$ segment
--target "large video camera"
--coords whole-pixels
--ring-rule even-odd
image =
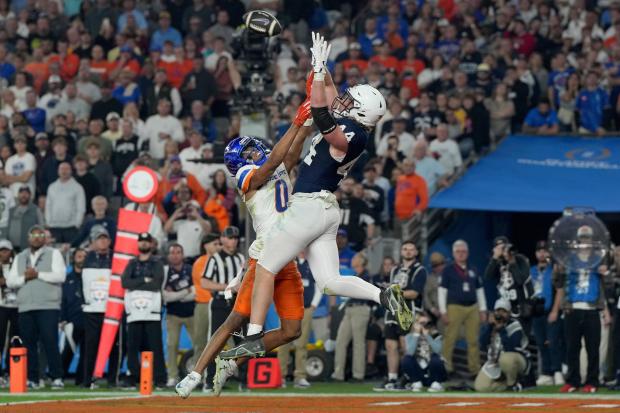
[[[280,48],[278,39],[266,37],[251,30],[243,28],[236,33],[232,42],[233,56],[241,66],[240,71],[242,78],[242,84],[233,99],[233,108],[244,114],[250,114],[264,110],[263,98],[272,95],[275,91],[273,75],[270,65]]]

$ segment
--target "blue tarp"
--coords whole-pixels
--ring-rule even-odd
[[[600,212],[620,212],[620,137],[591,138],[561,136],[547,137],[525,136],[513,136],[504,140],[497,149],[468,170],[464,176],[451,187],[435,195],[430,202],[430,207],[469,210],[529,212],[561,212],[566,206],[589,206]]]

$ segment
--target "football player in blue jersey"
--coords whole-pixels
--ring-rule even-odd
[[[288,208],[282,212],[283,216],[271,230],[257,264],[255,282],[253,289],[250,322],[246,339],[242,343],[230,350],[221,353],[221,357],[226,359],[265,354],[263,326],[267,311],[273,296],[275,275],[302,250],[306,249],[306,256],[318,287],[323,293],[373,301],[383,306],[391,313],[405,331],[410,329],[414,315],[405,303],[399,285],[393,285],[383,290],[357,277],[344,277],[340,275],[336,236],[340,220],[340,213],[338,203],[333,193],[364,150],[371,130],[386,112],[386,102],[380,91],[369,85],[359,85],[349,88],[339,97],[326,67],[326,63],[331,47],[319,34],[313,32],[312,61],[314,78],[312,83],[311,104],[312,117],[320,133],[314,137],[308,154],[303,160]]]

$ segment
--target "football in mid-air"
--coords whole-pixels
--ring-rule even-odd
[[[249,12],[244,15],[244,21],[247,29],[258,34],[268,37],[276,36],[282,32],[282,26],[275,16],[263,10],[255,10]]]

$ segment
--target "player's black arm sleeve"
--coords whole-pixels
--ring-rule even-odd
[[[337,125],[335,120],[329,112],[327,107],[321,107],[317,108],[315,107],[311,107],[311,111],[313,119],[315,123],[321,134],[325,135],[332,132],[336,129]]]

